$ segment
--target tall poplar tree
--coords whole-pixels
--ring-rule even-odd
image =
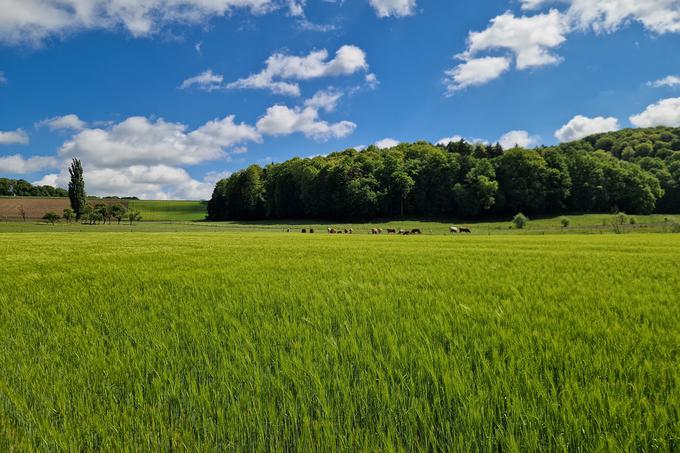
[[[76,216],[76,220],[80,220],[81,217],[85,209],[87,202],[86,200],[85,185],[82,166],[80,160],[74,158],[69,168],[70,180],[68,190],[71,206]]]

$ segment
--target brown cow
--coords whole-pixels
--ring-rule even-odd
[[[387,229],[387,233],[390,234],[396,234],[397,232],[397,230],[395,229]]]
[[[307,233],[307,230],[306,229],[302,229],[301,233],[302,232],[303,233]]]
[[[422,234],[422,230],[416,228],[411,230],[411,234],[418,234],[418,235]]]
[[[312,227],[309,231],[312,235],[315,231]]]
[[[471,234],[472,232],[470,228],[466,227],[459,227],[460,233],[466,233]]]

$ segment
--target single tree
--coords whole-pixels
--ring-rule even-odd
[[[103,221],[103,224],[106,224],[107,220],[109,220],[109,224],[112,216],[108,205],[101,203],[96,205],[94,209],[98,219],[99,220]]]
[[[138,211],[130,210],[127,213],[126,217],[130,224],[131,225],[136,221],[141,221],[142,217]]]
[[[23,222],[26,222],[26,216],[27,216],[25,208],[24,209],[23,205],[19,205],[17,209],[18,209],[19,216],[20,216]]]
[[[68,224],[70,224],[75,218],[75,214],[72,208],[65,208],[63,211],[63,217],[67,223]]]
[[[111,217],[116,219],[118,223],[119,224],[120,224],[122,219],[125,217],[127,209],[122,205],[120,204],[113,204],[110,208],[110,213]]]
[[[403,217],[404,215],[404,203],[408,196],[412,190],[415,184],[414,180],[404,171],[397,171],[392,174],[393,187],[396,193],[399,194],[400,204],[400,216]]]
[[[60,219],[60,217],[57,213],[50,211],[45,214],[42,218],[44,220],[49,223],[53,225]]]
[[[86,199],[85,186],[83,175],[83,171],[81,163],[79,159],[73,159],[73,160],[69,168],[70,180],[68,187],[68,193],[72,208],[76,216],[76,220],[79,220],[83,214],[87,203]]]
[[[512,222],[516,229],[524,229],[526,226],[529,220],[524,214],[520,213],[519,213],[513,218]]]
[[[565,228],[569,227],[571,223],[571,219],[568,217],[563,216],[563,217],[560,218],[560,222],[563,228]]]

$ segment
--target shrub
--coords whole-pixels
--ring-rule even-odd
[[[627,223],[628,219],[628,216],[624,213],[618,213],[615,217],[614,222],[620,224],[618,225],[623,225]]]
[[[571,219],[567,217],[564,216],[560,218],[560,224],[561,224],[563,228],[565,228],[569,227],[571,223]]]
[[[57,213],[49,211],[41,218],[44,220],[49,223],[53,225],[60,219],[60,217]]]
[[[637,220],[636,217],[632,216],[628,219],[630,225],[635,225],[637,224]]]
[[[524,229],[526,226],[529,220],[524,214],[520,213],[519,213],[513,218],[512,222],[515,228],[520,229]]]

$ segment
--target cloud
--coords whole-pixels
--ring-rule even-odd
[[[531,16],[515,17],[512,13],[508,12],[491,20],[491,24],[486,30],[479,32],[471,32],[468,37],[468,47],[462,57],[466,59],[484,51],[495,50],[507,50],[513,53],[516,59],[516,67],[521,70],[541,66],[559,63],[561,59],[550,51],[565,42],[568,29],[563,17],[557,10],[552,10],[547,13]]]
[[[499,51],[507,51],[514,55],[516,69],[521,70],[560,63],[563,59],[554,53],[555,49],[562,45],[570,34],[577,31],[593,31],[598,34],[614,32],[629,23],[635,21],[640,23],[648,30],[658,34],[680,32],[680,1],[674,0],[521,0],[522,10],[533,11],[550,6],[549,11],[532,15],[517,17],[511,12],[507,12],[491,20],[490,26],[480,32],[471,32],[468,37],[467,50],[458,56],[463,62],[460,66],[447,71],[446,83],[449,95],[462,87],[473,85],[456,81],[454,70],[459,68],[463,72],[465,63],[475,58],[482,52]],[[486,77],[472,80],[479,80],[474,85],[480,85],[498,77],[504,72],[499,69],[495,73],[489,70]]]
[[[173,23],[195,24],[204,22],[212,17],[227,15],[237,9],[245,10],[253,14],[262,14],[278,8],[282,5],[277,0],[141,0],[137,1],[123,0],[2,0],[2,13],[0,17],[0,41],[11,44],[27,43],[37,45],[50,36],[62,36],[68,33],[82,30],[95,29],[113,30],[121,27],[134,37],[148,36],[155,33],[164,26]]]
[[[669,98],[661,100],[654,104],[650,105],[641,113],[630,117],[630,121],[634,126],[642,128],[659,126],[680,127],[680,98]]]
[[[159,200],[172,199],[209,199],[214,186],[212,179],[207,176],[205,180],[200,181],[191,177],[187,171],[181,168],[165,165],[135,165],[127,167],[114,169],[108,168],[96,168],[84,162],[84,176],[86,183],[86,190],[88,194],[100,196],[112,195],[123,196],[135,196],[145,199]],[[41,185],[49,185],[63,187],[68,185],[69,177],[66,163],[59,174],[49,174],[34,183]]]
[[[511,60],[505,57],[484,57],[469,60],[445,72],[445,83],[447,87],[447,93],[451,95],[458,91],[471,86],[475,86],[484,84],[499,77],[510,68]]]
[[[250,142],[261,142],[261,136],[254,128],[245,124],[235,124],[233,115],[211,121],[197,129],[189,132],[184,124],[167,122],[162,119],[153,121],[143,117],[131,117],[107,129],[86,129],[80,132],[60,148],[59,155],[63,158],[79,157],[90,164],[97,167],[117,168],[133,165],[192,165],[207,161],[226,157],[225,150],[234,145]]]
[[[263,134],[275,136],[288,135],[295,133],[303,133],[306,137],[320,141],[324,141],[333,138],[343,138],[353,133],[356,127],[355,123],[348,121],[343,121],[336,123],[329,123],[319,119],[317,109],[309,106],[302,108],[298,107],[292,108],[282,105],[276,105],[267,109],[266,114],[257,121],[257,131]]]
[[[370,5],[375,9],[377,15],[382,18],[389,17],[401,17],[411,15],[414,13],[416,5],[416,0],[369,0]]]
[[[489,143],[482,139],[475,138],[471,139],[466,138],[459,135],[455,135],[450,137],[445,137],[437,141],[435,144],[445,146],[451,143],[459,142],[462,140],[468,143],[479,144],[483,144],[485,145]]]
[[[365,52],[358,47],[351,45],[344,45],[336,52],[335,57],[329,60],[328,50],[311,51],[307,56],[292,56],[281,53],[277,53],[269,57],[266,62],[266,67],[260,72],[227,84],[224,88],[233,89],[267,89],[276,94],[295,96],[300,96],[300,89],[299,84],[283,80],[307,80],[333,76],[350,75],[356,72],[368,70]]]
[[[4,85],[8,83],[8,80],[5,75],[3,71],[0,71],[0,85]]]
[[[555,132],[555,137],[561,142],[568,142],[578,140],[597,133],[609,132],[616,131],[620,129],[619,121],[613,117],[601,117],[589,118],[581,115],[577,115]]]
[[[307,107],[311,107],[318,110],[322,109],[327,112],[331,112],[334,111],[337,105],[338,101],[342,98],[343,94],[342,92],[335,90],[331,89],[329,90],[323,90],[319,91],[311,98],[305,101],[304,105]]]
[[[392,148],[398,146],[401,142],[391,138],[384,138],[384,139],[377,141],[374,145],[380,149],[385,149]]]
[[[25,159],[21,154],[17,154],[13,155],[0,157],[0,173],[19,174],[27,174],[37,172],[48,168],[52,168],[58,166],[58,163],[56,159],[52,157],[48,157],[36,156]]]
[[[613,32],[632,21],[637,21],[650,31],[660,34],[680,31],[680,4],[675,0],[565,0],[558,1],[551,0],[522,0],[522,7],[526,10],[534,10],[549,4],[565,3],[570,4],[565,14],[574,28],[583,29],[591,29],[597,32]]]
[[[222,75],[214,74],[211,70],[207,70],[196,76],[187,79],[183,81],[179,88],[182,89],[187,89],[196,86],[198,89],[210,92],[221,88],[224,79]]]
[[[540,139],[539,137],[530,135],[527,131],[521,130],[515,130],[507,133],[502,136],[497,142],[505,149],[509,149],[513,148],[517,146],[523,148],[528,148],[537,145]]]
[[[29,137],[22,129],[18,129],[14,131],[0,131],[0,145],[21,144],[29,144]]]
[[[680,86],[680,76],[671,75],[664,78],[654,81],[646,83],[649,86],[657,88],[666,87],[673,87]]]
[[[48,127],[51,131],[60,130],[70,130],[79,131],[87,127],[87,123],[83,121],[75,114],[68,114],[68,115],[49,118],[36,123],[36,127]]]

